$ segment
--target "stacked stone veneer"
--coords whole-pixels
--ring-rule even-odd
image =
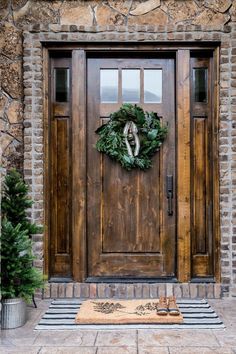
[[[139,0],[75,1],[0,0],[0,64],[1,74],[0,113],[2,160],[3,169],[15,166],[24,171],[25,180],[29,183],[34,204],[30,213],[31,218],[40,225],[44,223],[43,171],[44,167],[43,122],[43,83],[42,60],[42,42],[74,42],[101,41],[174,42],[220,42],[220,112],[219,141],[220,171],[221,254],[222,294],[236,296],[236,1],[228,0]],[[34,235],[33,239],[35,252],[37,256],[36,265],[43,268],[43,235]],[[54,296],[55,291],[60,296],[59,289],[65,289],[65,295],[73,289],[73,293],[81,284],[52,285],[45,289],[45,296]],[[210,285],[198,285],[198,294],[204,287],[206,294]],[[213,295],[219,294],[219,290],[214,290]],[[81,285],[89,289],[92,285]],[[183,292],[187,285],[180,287]],[[130,289],[130,285],[123,285]]]

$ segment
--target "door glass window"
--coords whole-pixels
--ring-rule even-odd
[[[162,102],[162,70],[160,69],[144,69],[144,102],[147,103],[158,103]]]
[[[140,70],[134,69],[123,69],[122,72],[122,98],[123,102],[138,103],[140,100]]]
[[[195,68],[193,69],[194,93],[194,101],[197,102],[206,103],[207,101],[207,68]]]
[[[55,101],[58,102],[68,102],[69,100],[69,69],[67,68],[55,68]]]
[[[101,69],[100,74],[100,99],[102,103],[117,103],[118,101],[118,70],[116,69]]]

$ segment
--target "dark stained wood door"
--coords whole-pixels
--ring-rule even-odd
[[[49,168],[50,172],[49,176],[50,212],[50,274],[52,278],[56,278],[60,277],[67,278],[71,278],[71,192],[70,188],[71,184],[71,99],[70,85],[71,67],[71,59],[68,55],[68,58],[52,57],[50,61],[50,85],[51,89],[49,141],[49,146],[50,150],[49,157]]]
[[[128,277],[143,278],[174,277],[176,270],[176,235],[175,150],[175,96],[174,59],[134,58],[119,58],[88,58],[87,63],[87,170],[87,234],[88,256],[88,277]],[[129,171],[124,170],[120,165],[97,151],[95,145],[98,138],[95,130],[108,119],[110,113],[117,110],[123,102],[137,103],[147,111],[155,111],[168,126],[168,136],[161,148],[153,158],[153,167],[145,172],[137,170]],[[168,211],[168,202],[166,189],[167,176],[172,176],[173,183],[172,216]]]
[[[212,77],[213,63],[212,57],[192,57],[190,61],[191,75],[191,163],[191,172],[190,176],[191,188],[191,220],[192,278],[213,277],[214,271],[214,264],[213,259],[214,255],[213,248],[214,243],[213,230],[213,170],[213,156],[212,143],[213,139],[212,110],[212,85],[213,81]]]

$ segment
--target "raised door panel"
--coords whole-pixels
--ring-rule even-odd
[[[51,70],[50,74],[51,98],[50,114],[49,137],[49,172],[50,194],[50,262],[50,277],[71,277],[71,128],[70,105],[70,58],[51,58]]]
[[[212,58],[191,58],[191,168],[191,222],[192,226],[191,230],[192,252],[192,278],[213,277],[213,226],[212,215],[213,185],[212,150],[212,141],[213,137],[212,130],[212,116],[211,112],[212,100]]]

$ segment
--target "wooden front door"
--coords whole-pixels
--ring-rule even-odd
[[[219,270],[220,258],[218,159],[218,123],[217,116],[218,48],[187,48],[156,46],[145,43],[120,45],[116,43],[102,46],[94,44],[65,45],[59,53],[52,44],[48,58],[45,50],[45,159],[46,163],[45,182],[45,250],[45,270],[51,280],[104,281],[114,278],[149,279],[177,278],[179,282],[220,280]],[[154,156],[152,168],[145,172],[135,170],[128,172],[106,156],[97,152],[95,147],[98,137],[94,130],[109,119],[110,113],[118,110],[123,102],[137,103],[145,110],[157,112],[163,122],[168,125],[168,136],[158,153]],[[167,189],[167,180],[171,189],[168,200]],[[47,83],[47,69],[49,74]]]
[[[86,144],[87,162],[87,215],[88,277],[126,277],[145,278],[174,277],[176,270],[176,235],[175,150],[175,97],[174,58],[163,59],[134,57],[87,58],[87,140]],[[168,136],[161,148],[153,158],[153,167],[145,172],[137,170],[129,171],[124,170],[120,165],[97,151],[95,145],[98,138],[95,130],[108,119],[110,113],[119,109],[123,102],[136,103],[145,110],[157,112],[163,122],[168,125]],[[167,198],[167,179],[173,186],[173,193]]]

